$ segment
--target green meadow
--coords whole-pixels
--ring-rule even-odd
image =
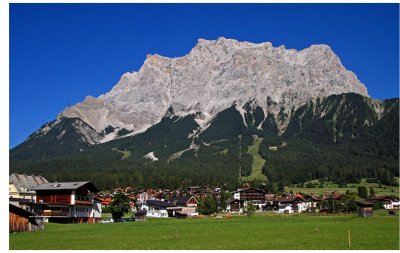
[[[266,212],[258,213],[251,218],[235,215],[231,218],[220,219],[207,217],[195,219],[180,219],[169,218],[165,219],[149,218],[144,222],[133,222],[102,224],[67,224],[45,223],[45,231],[40,231],[9,234],[9,250],[16,250],[399,250],[399,216],[388,216],[387,211],[382,210],[375,212],[375,217],[363,218],[355,215],[339,216],[326,215],[308,216],[304,214],[278,214]],[[351,246],[349,246],[348,231],[350,232],[350,240]]]
[[[259,153],[259,146],[263,139],[264,138],[254,138],[254,142],[250,147],[249,145],[248,154],[249,154],[253,156],[253,163],[252,172],[250,176],[245,177],[241,177],[242,182],[243,181],[251,181],[256,179],[262,181],[266,181],[267,177],[263,174],[262,173],[262,168],[265,164],[265,160],[263,159]]]

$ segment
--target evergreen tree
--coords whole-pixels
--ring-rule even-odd
[[[375,196],[375,192],[373,188],[374,187],[370,187],[370,193],[369,197],[371,197]]]
[[[368,192],[365,186],[360,186],[356,189],[358,189],[358,196],[366,200],[368,200]]]
[[[226,198],[227,200],[227,195],[225,190],[221,190],[220,193],[220,210],[218,211],[224,211],[227,209]]]
[[[284,193],[285,192],[284,185],[282,181],[281,180],[278,184],[277,192]]]

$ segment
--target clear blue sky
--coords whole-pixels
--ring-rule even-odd
[[[200,38],[212,40],[222,37],[255,43],[271,42],[275,48],[283,44],[287,48],[302,50],[314,44],[327,44],[339,57],[345,68],[354,72],[360,81],[365,84],[371,97],[380,100],[399,96],[399,4],[195,4],[19,4],[9,4],[9,149],[21,143],[44,123],[54,120],[62,110],[84,100],[87,95],[97,97],[110,91],[124,73],[139,70],[146,58],[146,54],[157,54],[168,57],[180,57],[188,54]]]

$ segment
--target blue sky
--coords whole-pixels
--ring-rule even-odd
[[[338,55],[345,68],[354,72],[360,81],[365,84],[371,97],[380,100],[399,96],[399,3],[385,4],[292,4],[212,4],[136,4],[30,4],[18,3],[9,5],[9,132],[9,149],[21,143],[44,123],[52,121],[67,107],[82,102],[87,95],[97,97],[110,91],[124,73],[139,70],[148,54],[157,54],[168,57],[180,57],[188,54],[200,38],[212,40],[222,37],[255,43],[271,42],[275,48],[283,44],[288,49],[293,48],[299,50],[307,48],[314,44],[327,44]]]

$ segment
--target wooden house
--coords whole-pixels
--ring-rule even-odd
[[[359,217],[373,217],[373,209],[374,203],[368,202],[370,201],[362,200],[356,200],[357,206],[357,212]]]
[[[345,198],[345,195],[343,194],[339,194],[335,192],[333,193],[328,195],[324,195],[324,199],[325,201],[332,200],[337,201],[339,203],[343,203]]]
[[[186,213],[189,216],[194,215],[198,215],[197,210],[199,203],[194,196],[184,196],[180,197],[172,197],[167,200],[168,202],[173,203],[177,206],[180,207],[182,207],[182,212]]]
[[[256,200],[260,200],[264,202],[265,202],[265,197],[267,193],[263,190],[250,187],[248,188],[236,189],[236,190],[231,192],[233,195],[234,199],[240,199],[248,201]]]
[[[94,201],[94,193],[99,192],[99,191],[89,180],[84,182],[67,182],[40,184],[30,189],[36,191],[36,204],[39,209],[37,213],[48,221],[62,223],[96,223],[101,220],[101,201]]]
[[[372,202],[377,201],[383,204],[384,208],[387,209],[393,209],[392,198],[389,196],[373,196],[369,198],[369,201]]]
[[[36,214],[24,209],[10,203],[9,204],[9,233],[20,232],[35,231],[40,230],[44,230],[43,219]]]
[[[260,209],[265,205],[265,201],[267,192],[261,189],[259,189],[250,187],[248,188],[239,188],[234,191],[230,192],[233,194],[233,198],[235,199],[247,201],[252,201],[255,206],[256,204],[259,209]]]
[[[146,211],[139,211],[135,213],[135,221],[146,221]]]
[[[240,212],[242,213],[244,209],[245,203],[246,202],[245,200],[235,199],[227,199],[226,202],[227,206],[226,210],[228,211],[226,212]]]

